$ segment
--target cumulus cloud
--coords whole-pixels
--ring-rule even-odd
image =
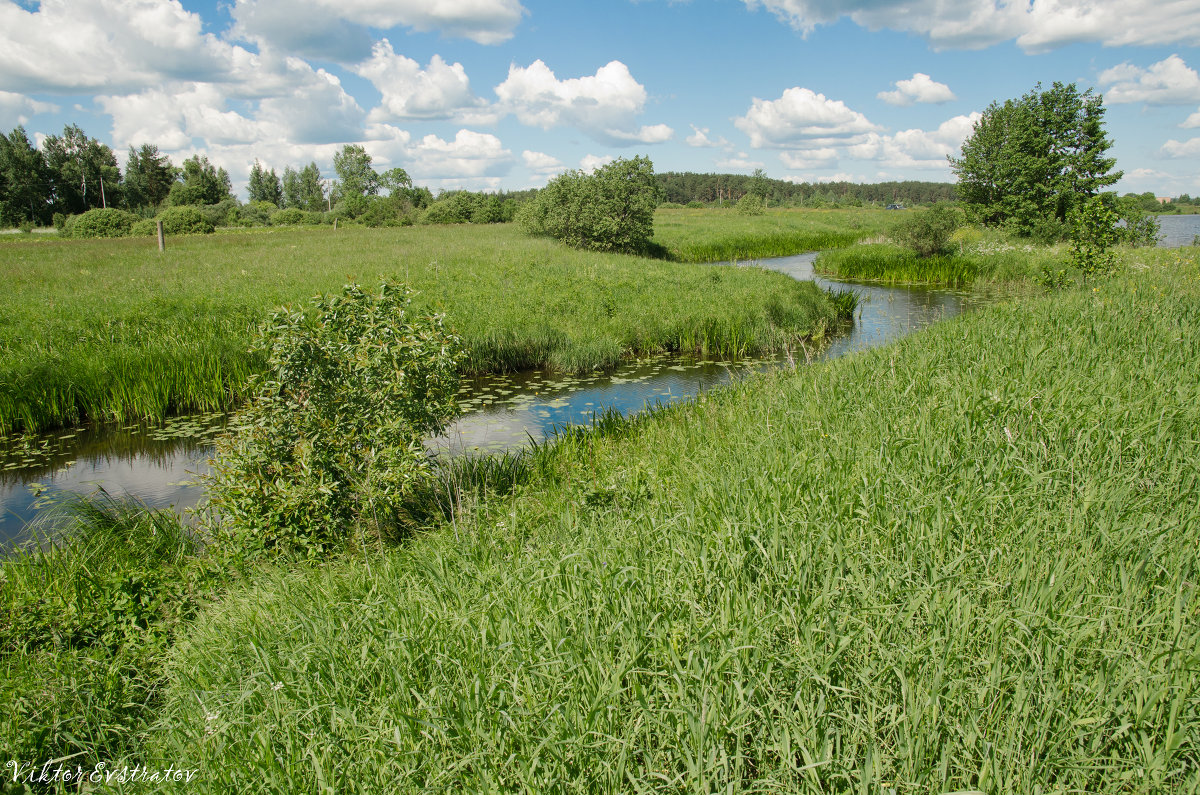
[[[932,80],[929,75],[917,72],[911,79],[894,82],[895,90],[879,92],[876,97],[887,103],[898,106],[909,106],[915,103],[928,103],[937,104],[953,101],[956,97],[947,85]]]
[[[449,119],[478,114],[486,103],[472,93],[464,67],[459,63],[448,64],[438,55],[433,55],[425,70],[414,60],[395,53],[389,41],[384,39],[373,46],[371,57],[353,68],[357,74],[369,80],[382,93],[381,104],[370,112],[371,121],[381,121],[387,119]]]
[[[172,79],[195,80],[216,80],[226,77],[234,56],[233,47],[202,31],[201,17],[185,10],[177,0],[94,0],[82,4],[68,0],[44,0],[33,10],[26,10],[11,2],[0,3],[0,84],[27,93],[134,89]]]
[[[788,151],[780,153],[780,160],[786,168],[798,170],[806,170],[836,167],[839,161],[839,155],[838,150],[831,147],[825,147],[816,149]]]
[[[614,162],[615,158],[609,155],[603,156],[598,156],[589,154],[581,158],[579,167],[581,171],[591,173],[601,167]]]
[[[21,94],[0,90],[0,131],[10,130],[15,127],[26,124],[31,116],[41,113],[47,113],[56,112],[59,108],[54,104],[35,100]]]
[[[1194,157],[1200,155],[1200,138],[1193,138],[1186,141],[1168,140],[1161,148],[1161,154],[1170,158],[1183,158]]]
[[[1099,74],[1098,83],[1102,86],[1108,86],[1104,93],[1105,101],[1111,104],[1142,102],[1154,105],[1187,104],[1200,101],[1200,76],[1177,55],[1171,56],[1144,69],[1125,62]]]
[[[981,48],[1011,39],[1028,52],[1041,52],[1075,42],[1099,42],[1108,46],[1131,45],[1197,44],[1200,40],[1200,6],[1191,0],[1032,0],[1016,3],[1005,0],[965,0],[953,3],[935,0],[743,0],[750,9],[763,7],[806,35],[819,26],[847,17],[869,30],[890,29],[911,32],[925,37],[935,48]]]
[[[466,38],[482,44],[495,44],[508,40],[525,12],[519,0],[311,0],[303,5],[286,0],[238,0],[231,11],[235,21],[233,35],[315,57],[323,57],[350,63],[366,57],[371,47],[367,29],[411,28],[423,32],[435,31],[447,36]]]
[[[714,147],[729,148],[731,143],[722,136],[715,141],[709,138],[710,129],[697,127],[696,125],[690,125],[693,131],[692,135],[686,137],[685,141],[689,146],[701,148]]]
[[[734,125],[750,137],[751,145],[756,148],[802,148],[855,137],[879,130],[864,115],[849,108],[841,101],[828,98],[807,88],[793,87],[784,91],[780,99],[769,101],[754,98],[751,107],[744,117],[735,118]]]
[[[935,130],[908,129],[889,135],[869,134],[865,140],[845,147],[847,155],[855,159],[882,161],[892,168],[947,169],[947,156],[957,154],[963,142],[969,136],[980,117],[979,112],[968,115],[956,116],[944,122]]]
[[[765,165],[764,162],[750,159],[747,153],[743,152],[739,152],[734,156],[717,160],[713,162],[717,168],[728,171],[749,171],[754,169],[761,168]]]
[[[562,172],[565,168],[561,161],[550,155],[525,149],[522,153],[522,160],[526,168],[537,175],[548,176]]]
[[[638,127],[635,118],[643,112],[648,97],[645,88],[635,80],[624,63],[615,60],[598,69],[595,75],[559,80],[551,69],[540,59],[527,67],[511,66],[506,80],[495,88],[501,112],[514,114],[521,123],[546,129],[563,125],[575,127],[601,142],[617,144],[664,142],[674,134],[669,126],[662,124]]]
[[[496,136],[460,128],[453,141],[446,141],[432,134],[426,135],[411,147],[408,154],[412,164],[410,171],[414,177],[443,181],[487,177],[502,177],[510,171],[515,161],[510,150],[506,149]]]

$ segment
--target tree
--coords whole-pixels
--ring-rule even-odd
[[[251,203],[260,202],[266,202],[281,208],[283,202],[283,190],[279,179],[273,168],[269,173],[264,169],[256,158],[249,176],[248,187],[248,198]]]
[[[124,201],[128,208],[157,207],[165,202],[176,179],[179,171],[171,162],[168,156],[160,153],[157,147],[151,144],[144,144],[136,151],[131,145],[125,173],[124,188]]]
[[[16,226],[25,222],[44,223],[49,219],[51,195],[51,183],[47,167],[42,155],[29,140],[23,127],[18,126],[7,136],[0,135],[0,226]]]
[[[518,220],[524,230],[532,234],[547,234],[575,247],[606,251],[641,252],[649,248],[653,232],[653,217],[660,195],[653,171],[653,164],[647,156],[630,159],[619,159],[598,169],[592,175],[582,171],[568,171],[552,180],[534,199],[525,203],[518,215]]]
[[[168,201],[172,206],[216,204],[232,196],[232,187],[228,174],[223,167],[219,169],[213,166],[205,155],[195,155],[183,162],[180,182],[175,183],[170,190]]]
[[[380,178],[371,166],[372,158],[361,145],[348,144],[343,147],[342,151],[334,155],[333,162],[338,178],[333,191],[335,200],[354,199],[377,195],[380,185]]]
[[[53,202],[56,210],[69,214],[78,214],[90,209],[110,205],[115,207],[119,203],[121,176],[116,157],[111,148],[95,139],[88,137],[78,125],[67,125],[61,136],[49,136],[44,143],[44,154],[53,189]]]
[[[974,127],[972,135],[962,144],[961,157],[948,159],[958,179],[958,195],[973,216],[988,224],[1011,223],[1020,234],[1029,235],[1047,222],[1063,227],[1076,207],[1122,177],[1122,172],[1112,172],[1116,160],[1104,155],[1111,146],[1103,125],[1103,98],[1089,89],[1081,94],[1074,84],[1055,83],[1046,91],[1040,85],[1019,99],[990,104]]]

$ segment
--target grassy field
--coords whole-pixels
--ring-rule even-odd
[[[734,210],[671,209],[658,211],[655,218],[655,242],[666,248],[672,258],[686,262],[727,262],[790,255],[803,252],[833,249],[847,246],[863,238],[881,234],[894,219],[893,214],[877,209],[833,210],[770,210],[760,216],[748,216]]]
[[[612,365],[624,356],[686,350],[716,356],[764,352],[832,323],[834,310],[823,293],[778,274],[751,268],[701,268],[675,262],[573,251],[550,241],[525,237],[512,225],[392,228],[286,229],[176,238],[162,255],[148,239],[72,241],[22,235],[0,247],[0,278],[7,288],[0,300],[0,431],[49,428],[88,419],[160,418],[175,413],[228,408],[237,401],[244,379],[261,365],[247,351],[255,328],[271,308],[335,290],[351,279],[371,287],[388,275],[411,284],[427,306],[443,313],[468,344],[470,372],[485,372],[540,367],[577,371]],[[683,240],[717,241],[761,227],[769,244],[779,224],[809,228],[808,213],[774,214],[756,219],[717,212],[662,214],[663,245],[679,258]],[[859,215],[822,213],[819,226],[860,225]]]
[[[1195,462],[1200,443],[1200,266],[1195,252],[1148,251],[1116,278],[955,318],[883,349],[710,392],[697,402],[590,435],[576,433],[511,469],[525,473],[512,494],[464,500],[452,521],[399,549],[311,569],[273,568],[203,612],[171,652],[163,701],[139,759],[201,770],[198,792],[617,791],[829,793],[1197,792],[1200,788],[1200,483]]]

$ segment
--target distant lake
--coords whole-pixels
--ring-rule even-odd
[[[1169,248],[1192,245],[1195,236],[1200,235],[1200,215],[1161,215],[1157,217],[1160,225],[1159,246]]]

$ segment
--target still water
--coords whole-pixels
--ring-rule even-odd
[[[1163,215],[1158,217],[1160,229],[1158,246],[1172,248],[1192,245],[1200,233],[1200,215]]]
[[[181,510],[194,506],[204,495],[194,479],[205,470],[213,438],[223,430],[225,418],[219,414],[174,418],[161,426],[129,425],[119,427],[65,429],[34,440],[8,441],[0,451],[0,545],[18,539],[43,502],[63,493],[89,493],[101,487],[113,494],[131,494],[154,508],[172,505]],[[427,446],[445,455],[504,451],[544,438],[560,426],[588,423],[594,413],[612,408],[629,415],[650,406],[688,400],[702,391],[756,371],[807,360],[802,349],[767,359],[728,361],[666,357],[627,363],[611,372],[565,376],[538,371],[466,380],[458,396],[463,414],[442,437],[430,440]],[[824,287],[856,290],[862,299],[853,328],[837,337],[815,358],[828,358],[878,346],[968,308],[967,291],[850,284],[817,278],[813,272],[814,253],[761,261],[757,264]]]

